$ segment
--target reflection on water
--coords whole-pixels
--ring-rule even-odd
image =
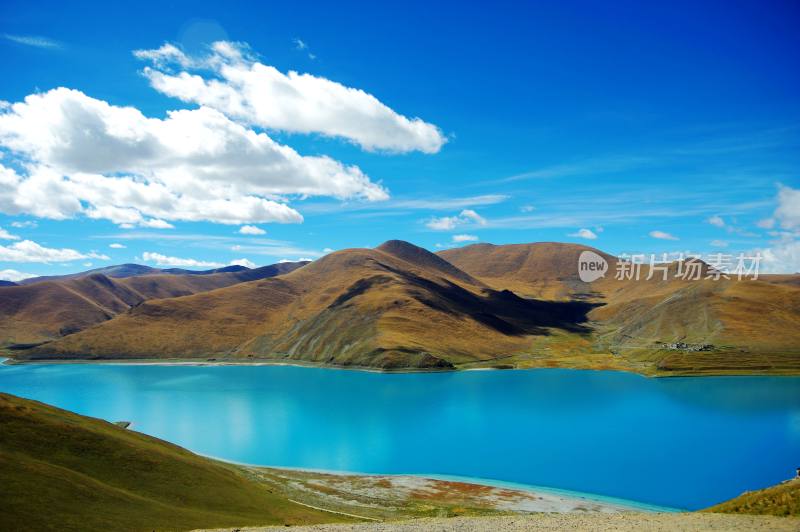
[[[82,365],[0,366],[0,389],[104,419],[133,421],[136,429],[171,441],[200,453],[245,463],[379,473],[422,473],[476,477],[574,490],[681,508],[699,508],[790,477],[800,458],[800,377],[739,377],[651,379],[619,372],[549,370],[406,374],[383,374],[310,368],[257,366],[249,367]]]

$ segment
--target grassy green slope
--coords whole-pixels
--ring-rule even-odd
[[[707,509],[706,512],[754,514],[785,516],[800,516],[800,479],[795,479],[764,489],[745,493],[733,499]]]
[[[0,530],[181,530],[204,527],[279,524],[303,524],[337,520],[337,516],[297,505],[272,492],[262,484],[244,476],[240,469],[204,458],[169,443],[98,420],[6,394],[0,394],[0,502]]]

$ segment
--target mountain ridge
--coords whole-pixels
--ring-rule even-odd
[[[243,362],[291,362],[400,371],[494,367],[565,367],[624,370],[650,374],[800,373],[800,303],[800,284],[785,276],[742,281],[651,277],[646,265],[639,280],[618,279],[612,272],[619,260],[595,248],[575,244],[539,243],[498,246],[482,244],[434,253],[406,242],[390,240],[375,248],[355,248],[336,251],[288,274],[173,298],[144,301],[102,323],[45,344],[12,353],[17,360],[76,359],[180,359]],[[611,264],[607,276],[592,283],[581,282],[577,274],[578,256],[587,249],[596,252]],[[674,273],[677,263],[666,267]]]

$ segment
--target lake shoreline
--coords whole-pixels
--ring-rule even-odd
[[[213,460],[247,469],[266,470],[291,473],[309,473],[344,478],[399,479],[409,478],[426,481],[465,484],[495,489],[512,490],[539,497],[544,496],[563,498],[565,503],[585,502],[600,506],[609,511],[660,513],[674,513],[691,511],[688,510],[598,494],[558,488],[476,477],[430,473],[370,473],[354,471],[282,466],[246,463],[229,460],[216,456],[193,452],[193,453]]]
[[[800,376],[800,372],[780,369],[769,371],[756,371],[738,370],[691,372],[682,371],[668,372],[642,372],[633,368],[617,367],[587,367],[571,365],[557,366],[498,367],[410,368],[377,368],[368,366],[348,365],[338,365],[298,360],[287,361],[278,359],[252,359],[246,360],[187,358],[174,358],[164,359],[142,358],[116,359],[108,358],[38,359],[32,360],[18,359],[7,353],[5,357],[0,357],[0,364],[13,365],[95,364],[110,365],[175,366],[284,366],[356,371],[369,373],[392,374],[445,373],[486,371],[515,371],[549,369],[558,369],[582,371],[604,371],[628,373],[647,378],[664,378],[749,376],[792,377]]]

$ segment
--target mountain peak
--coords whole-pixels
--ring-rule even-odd
[[[466,281],[472,284],[482,284],[468,274],[437,255],[423,248],[402,240],[390,240],[385,242],[376,248],[377,250],[395,257],[422,268],[428,268],[437,270],[447,275]]]

